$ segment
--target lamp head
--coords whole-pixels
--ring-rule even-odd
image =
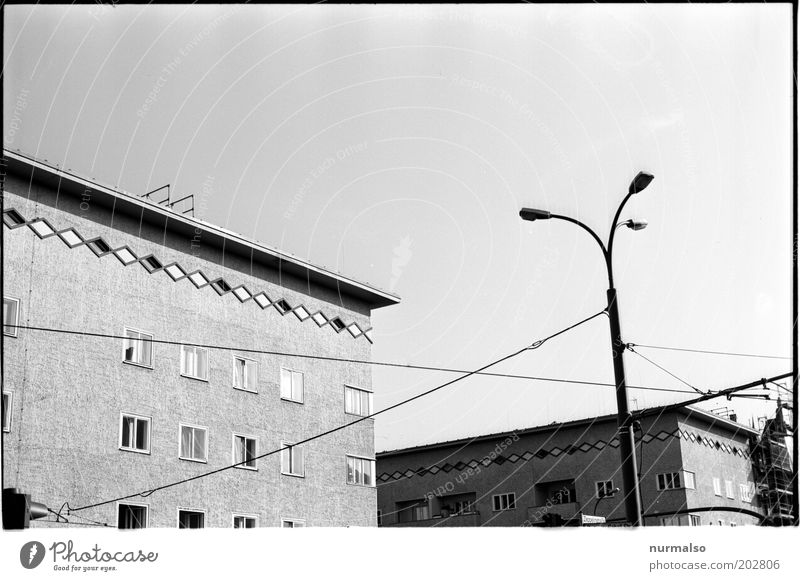
[[[637,193],[643,191],[651,182],[654,178],[654,176],[650,174],[643,172],[639,172],[635,177],[631,183],[629,187],[629,195]]]
[[[534,209],[528,208],[524,208],[520,210],[519,214],[522,219],[528,221],[543,220],[552,218],[550,212],[543,210]]]
[[[643,230],[648,226],[648,222],[645,220],[635,220],[631,219],[623,223],[625,225],[629,228],[635,231]]]

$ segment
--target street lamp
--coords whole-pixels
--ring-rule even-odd
[[[615,377],[620,448],[626,517],[629,524],[642,527],[642,508],[636,463],[633,428],[629,409],[623,357],[625,346],[621,338],[617,293],[614,284],[612,263],[614,236],[619,227],[626,226],[635,231],[643,229],[648,225],[645,220],[629,220],[619,223],[619,218],[623,208],[631,196],[645,189],[655,177],[650,174],[639,172],[630,184],[628,193],[618,207],[611,226],[607,244],[590,228],[578,220],[570,217],[551,213],[544,210],[524,208],[519,212],[521,218],[528,221],[557,219],[573,223],[588,232],[601,248],[607,268],[608,282],[607,299],[608,303],[607,312],[609,317],[612,345],[612,354]]]

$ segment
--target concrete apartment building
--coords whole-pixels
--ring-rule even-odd
[[[374,431],[372,419],[328,436],[255,461],[257,456],[369,414],[372,407],[370,366],[276,354],[293,353],[362,360],[371,359],[371,310],[399,302],[397,297],[137,196],[120,192],[22,155],[4,151],[3,218],[4,301],[3,464],[4,488],[14,488],[57,511],[67,502],[72,509],[147,490],[236,463],[240,466],[155,493],[72,513],[75,523],[88,519],[126,528],[153,527],[375,526],[376,522]],[[78,331],[80,335],[13,327],[17,326]]]
[[[606,416],[385,452],[377,453],[379,526],[530,526],[591,524],[603,516],[608,524],[624,524],[625,512],[621,491],[622,486],[616,416]],[[690,407],[643,419],[636,437],[645,524],[651,526],[744,525],[761,523],[764,512],[755,489],[755,475],[749,451],[758,431],[715,415]]]

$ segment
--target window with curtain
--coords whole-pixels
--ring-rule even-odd
[[[372,406],[373,396],[372,392],[365,390],[349,386],[345,386],[345,413],[361,416],[368,416],[372,414]]]
[[[200,347],[183,345],[181,348],[181,374],[188,377],[204,380],[208,379],[207,349]]]
[[[148,367],[152,367],[152,343],[153,335],[126,328],[125,331],[124,352],[124,361],[127,362]]]
[[[234,451],[233,464],[239,464],[237,468],[243,468],[256,469],[256,439],[246,436],[234,434]]]
[[[4,297],[3,302],[3,334],[9,336],[16,337],[18,329],[15,327],[18,325],[19,301],[20,300],[8,297]]]
[[[289,446],[281,450],[281,467],[282,473],[295,476],[304,476],[304,467],[303,452],[302,448],[286,443],[282,443],[282,446]]]
[[[234,388],[253,392],[257,392],[257,362],[241,357],[234,356]]]
[[[121,422],[120,448],[128,451],[149,452],[150,436],[149,438],[150,424],[150,419],[146,417],[138,416],[127,414],[122,414]]]
[[[304,381],[302,373],[284,368],[281,368],[281,399],[302,403],[304,396]]]
[[[118,511],[118,529],[139,529],[146,528],[147,524],[147,507],[141,505],[123,504],[119,504]]]
[[[346,456],[347,466],[347,483],[368,486],[375,486],[375,460],[352,456]]]
[[[193,529],[204,528],[205,515],[203,512],[187,510],[179,510],[179,529]]]
[[[180,425],[180,458],[183,459],[205,462],[207,461],[207,428],[185,425]]]

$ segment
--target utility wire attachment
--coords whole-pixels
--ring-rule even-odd
[[[543,339],[536,341],[526,348],[526,349],[530,350],[537,349],[543,345],[547,341],[558,336],[579,326],[605,313],[607,314],[605,309],[580,321],[547,337]]]
[[[641,357],[650,363],[663,371],[672,377],[678,380],[695,391],[700,394],[710,393],[710,391],[704,392],[679,377],[663,367],[635,350],[633,343],[629,343],[625,345],[626,349],[627,349]]]

